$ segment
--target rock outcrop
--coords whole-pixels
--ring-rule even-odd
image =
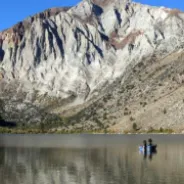
[[[114,114],[114,118],[109,118],[114,113],[110,111],[105,113],[104,117],[100,116],[94,120],[94,114],[100,114],[102,107],[93,105],[99,103],[101,99],[114,92],[128,85],[126,82],[133,76],[131,71],[138,67],[135,73],[140,71],[140,76],[145,72],[145,68],[150,72],[143,88],[129,86],[131,90],[142,90],[153,87],[146,83],[152,79],[148,77],[154,72],[148,69],[154,67],[172,55],[178,55],[175,53],[182,52],[184,45],[184,13],[175,9],[170,9],[163,7],[153,7],[124,0],[84,0],[76,6],[69,8],[53,8],[29,18],[19,23],[11,28],[0,33],[0,87],[1,99],[5,101],[5,117],[12,113],[17,112],[12,118],[17,121],[24,120],[31,122],[31,117],[34,114],[40,114],[40,111],[58,114],[64,116],[72,116],[80,111],[84,111],[89,113],[89,118],[85,119],[85,113],[80,113],[80,121],[85,123],[77,126],[89,129],[111,127],[123,121],[123,131],[136,118],[124,119],[124,113]],[[140,117],[145,116],[144,112],[138,117],[136,122],[141,128],[146,126],[146,122],[149,118],[143,121]],[[23,117],[17,119],[16,116],[28,107],[32,109],[26,118],[26,112]],[[125,109],[132,99],[127,99],[126,105],[123,100],[120,110]],[[36,115],[33,122],[40,122],[42,118]],[[119,111],[117,105],[112,101],[114,111]],[[184,127],[180,122],[171,128]],[[150,126],[159,128],[154,121],[154,117],[152,117],[153,122]],[[117,100],[121,95],[111,95]],[[109,123],[105,120],[105,115],[108,115]],[[102,106],[106,106],[108,102],[104,101]],[[162,127],[168,127],[168,121]],[[138,79],[132,79],[129,83],[136,81]],[[124,98],[129,92],[123,93]],[[76,124],[72,118],[73,125]],[[140,112],[135,110],[135,114]],[[176,80],[182,80],[181,77]]]

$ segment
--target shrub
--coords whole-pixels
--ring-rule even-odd
[[[154,131],[153,127],[150,126],[148,129],[148,133],[150,133]]]
[[[155,129],[151,127],[150,127],[147,132],[148,133],[163,133],[170,134],[174,132],[174,130],[170,129],[169,128],[165,129],[161,127],[159,128],[161,129]]]
[[[133,123],[132,128],[135,132],[137,129],[137,124],[135,123]]]
[[[141,104],[144,108],[147,104],[147,102],[140,102],[140,106]]]
[[[107,119],[107,113],[105,113],[104,112],[103,117],[104,120]]]
[[[45,128],[45,127],[44,123],[40,123],[40,129],[43,133]]]
[[[163,132],[164,131],[162,127],[160,127],[160,132]]]
[[[124,109],[124,113],[125,117],[127,115],[129,115],[129,109],[127,107]]]
[[[130,120],[130,121],[134,121],[135,120],[131,115]]]
[[[129,112],[125,111],[124,114],[124,116],[129,115]]]

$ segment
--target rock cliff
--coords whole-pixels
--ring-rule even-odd
[[[182,92],[183,72],[182,68],[184,40],[184,13],[176,9],[171,9],[163,7],[153,7],[125,0],[84,0],[75,7],[53,8],[28,18],[9,29],[0,32],[0,97],[4,104],[0,110],[5,119],[13,121],[31,124],[41,122],[49,117],[54,117],[52,121],[58,118],[62,118],[62,124],[58,125],[62,129],[84,129],[88,130],[101,129],[112,129],[116,131],[130,129],[133,123],[143,130],[151,128],[172,128],[178,130],[184,128],[182,122],[184,105],[178,101],[183,101],[182,97],[174,94]],[[171,93],[175,99],[170,98]]]

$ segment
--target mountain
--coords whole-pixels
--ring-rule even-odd
[[[184,74],[184,50],[184,13],[179,10],[162,7],[153,7],[125,0],[84,0],[75,7],[57,8],[52,8],[28,18],[9,29],[0,32],[0,97],[3,104],[0,112],[5,120],[15,122],[19,125],[36,126],[41,122],[51,129],[55,127],[60,130],[93,130],[129,131],[135,124],[136,129],[143,131],[155,129],[172,129],[177,132],[184,130],[183,118],[184,102],[183,90]]]

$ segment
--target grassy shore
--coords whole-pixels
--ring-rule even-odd
[[[0,133],[3,134],[77,134],[86,133],[91,134],[95,133],[97,134],[104,133],[102,134],[107,133],[116,133],[114,132],[110,132],[110,131],[108,132],[105,130],[88,131],[78,130],[56,130],[58,129],[52,130],[43,130],[35,128],[22,129],[18,128],[8,128],[0,127]]]
[[[18,128],[14,128],[0,127],[0,133],[3,134],[79,134],[83,133],[90,134],[169,134],[178,133],[171,129],[158,129],[160,130],[154,129],[146,131],[138,131],[132,130],[120,132],[116,131],[108,130],[104,129],[106,130],[88,130],[89,131],[83,130],[65,130],[51,129],[45,130],[37,128],[28,128],[24,129]]]

